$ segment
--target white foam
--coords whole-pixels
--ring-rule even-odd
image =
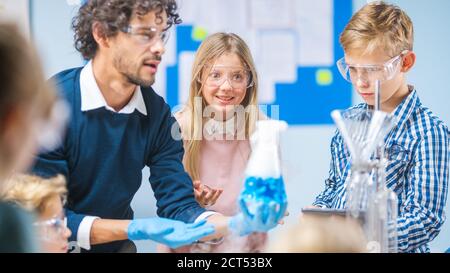
[[[279,149],[280,148],[279,141],[280,133],[286,130],[288,126],[285,121],[271,120],[257,121],[256,129],[254,133],[251,137],[251,143],[252,151],[246,170],[246,177],[251,176],[260,177],[264,179],[269,178],[279,178],[281,175],[281,161]]]

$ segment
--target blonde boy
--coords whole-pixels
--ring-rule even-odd
[[[444,210],[447,196],[449,172],[449,132],[447,126],[427,108],[421,104],[416,89],[406,81],[406,74],[415,64],[416,56],[413,50],[413,24],[407,14],[396,6],[382,2],[375,2],[366,5],[353,16],[341,35],[340,41],[346,55],[337,64],[342,75],[354,85],[355,89],[365,102],[353,107],[358,109],[373,108],[375,103],[374,90],[376,80],[380,80],[381,84],[380,102],[382,111],[388,112],[396,117],[396,124],[384,141],[389,161],[386,171],[386,185],[397,194],[399,205],[397,225],[398,233],[398,248],[400,252],[429,252],[428,243],[438,235],[441,227],[445,220]],[[329,176],[325,183],[325,190],[315,199],[314,206],[333,208],[345,208],[346,195],[345,184],[349,177],[349,153],[338,131],[331,141],[331,162]]]
[[[53,178],[46,179],[36,176],[21,174],[14,174],[7,182],[7,186],[1,195],[1,199],[18,205],[26,210],[37,214],[38,221],[34,225],[39,228],[39,236],[42,252],[59,253],[64,253],[68,251],[68,239],[71,234],[70,230],[66,227],[66,223],[63,207],[63,201],[67,195],[66,182],[64,176],[60,175]]]

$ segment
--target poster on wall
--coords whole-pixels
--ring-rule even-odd
[[[191,70],[196,51],[201,43],[207,36],[217,32],[233,32],[242,37],[250,47],[257,67],[259,79],[259,103],[265,106],[268,111],[279,106],[279,118],[288,122],[292,126],[327,125],[334,124],[329,113],[335,109],[344,109],[352,105],[352,87],[339,75],[335,62],[344,55],[339,42],[339,35],[352,15],[353,7],[353,0],[323,0],[319,1],[299,0],[177,0],[183,23],[173,28],[156,80],[154,88],[175,111],[186,103],[189,91]],[[83,65],[80,56],[73,46],[73,32],[71,28],[71,22],[83,0],[67,0],[63,1],[45,0],[31,0],[32,32],[46,62],[46,71],[51,75],[66,68]],[[54,37],[58,37],[58,43],[54,42]],[[270,111],[265,113],[274,118]]]
[[[273,106],[279,106],[278,117],[286,121],[291,125],[328,125],[333,123],[330,114],[331,110],[348,108],[352,103],[352,87],[340,77],[335,62],[344,55],[338,41],[339,35],[350,18],[353,10],[352,0],[323,0],[319,1],[299,0],[179,0],[179,9],[183,23],[174,29],[168,44],[161,68],[156,81],[155,88],[166,100],[173,109],[179,108],[186,102],[189,90],[191,69],[196,51],[201,43],[207,36],[216,32],[233,32],[242,37],[251,49],[259,75],[259,101],[268,111]],[[270,112],[265,113],[274,118]]]

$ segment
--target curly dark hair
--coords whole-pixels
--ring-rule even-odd
[[[122,29],[128,25],[131,18],[134,14],[141,16],[145,15],[151,11],[156,11],[158,21],[162,19],[161,13],[165,11],[168,18],[167,24],[169,29],[173,25],[180,24],[181,20],[177,10],[176,0],[88,0],[80,8],[77,16],[72,19],[72,27],[75,33],[74,37],[75,41],[75,47],[82,55],[87,60],[91,59],[95,56],[98,46],[92,34],[94,21],[101,24],[105,36],[110,37],[115,35]]]

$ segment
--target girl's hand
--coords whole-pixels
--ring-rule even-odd
[[[204,184],[197,180],[198,181],[193,181],[194,191],[195,197],[197,201],[202,207],[207,208],[215,204],[218,198],[219,198],[223,191],[223,189],[214,189]]]

